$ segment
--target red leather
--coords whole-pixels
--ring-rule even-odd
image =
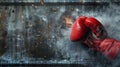
[[[101,23],[96,19],[92,17],[88,17],[85,21],[85,25],[91,29],[92,33],[96,35],[96,37],[100,39],[105,39],[103,38],[107,37],[107,33],[105,29]]]
[[[120,42],[112,38],[107,38],[103,40],[100,45],[101,52],[105,55],[108,56],[109,59],[112,59],[116,57],[119,51],[120,47]]]
[[[79,17],[78,17],[73,24],[70,32],[70,40],[73,41],[78,41],[78,40],[82,42],[83,43],[85,43],[89,47],[100,52],[104,55],[108,57],[110,59],[111,59],[115,58],[119,51],[120,47],[120,42],[112,38],[109,38],[107,35],[107,33],[105,29],[101,23],[96,19],[92,17],[88,17],[83,16]]]
[[[82,39],[85,35],[85,34],[87,31],[87,29],[84,24],[84,20],[88,17],[81,16],[83,17],[78,17],[78,18],[74,23],[72,26],[70,34],[70,40],[72,41],[76,41]]]

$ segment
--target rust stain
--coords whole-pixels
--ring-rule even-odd
[[[44,3],[44,0],[40,0],[41,5],[45,4]]]
[[[66,27],[71,28],[72,24],[72,18],[70,17],[64,17],[64,22],[66,26]]]
[[[5,20],[6,16],[6,12],[4,11],[2,11],[0,15],[0,21],[3,20]]]

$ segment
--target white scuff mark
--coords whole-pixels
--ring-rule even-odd
[[[44,15],[40,15],[36,13],[35,15],[40,18],[45,22],[48,23],[48,20],[46,16]]]

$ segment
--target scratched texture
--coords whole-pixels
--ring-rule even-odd
[[[30,63],[30,64],[34,63],[39,64],[45,63],[52,64],[56,63],[63,64],[81,64],[86,66],[95,67],[119,67],[120,65],[120,56],[118,55],[116,59],[112,60],[113,61],[109,60],[103,56],[98,52],[96,52],[85,46],[79,42],[71,42],[69,39],[70,26],[67,26],[66,22],[71,22],[72,24],[74,20],[79,16],[83,16],[83,15],[87,16],[91,16],[97,18],[105,27],[110,37],[115,38],[120,41],[120,3],[108,3],[110,4],[94,5],[88,5],[90,4],[84,5],[85,4],[79,5],[37,5],[32,4],[28,6],[17,6],[11,5],[7,6],[1,5],[0,8],[0,64],[15,64],[13,63],[25,64]]]

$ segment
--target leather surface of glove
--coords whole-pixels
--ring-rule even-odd
[[[87,17],[83,16],[81,17],[80,17],[76,20],[72,26],[70,34],[70,40],[72,41],[74,41],[83,40],[81,39],[85,37],[83,36],[87,36],[85,34],[87,33],[87,29],[85,25],[84,26],[84,22]]]
[[[105,39],[101,42],[99,48],[100,46],[100,50],[102,54],[106,56],[110,59],[112,59],[116,57],[120,49],[120,42],[112,38],[107,38]]]

